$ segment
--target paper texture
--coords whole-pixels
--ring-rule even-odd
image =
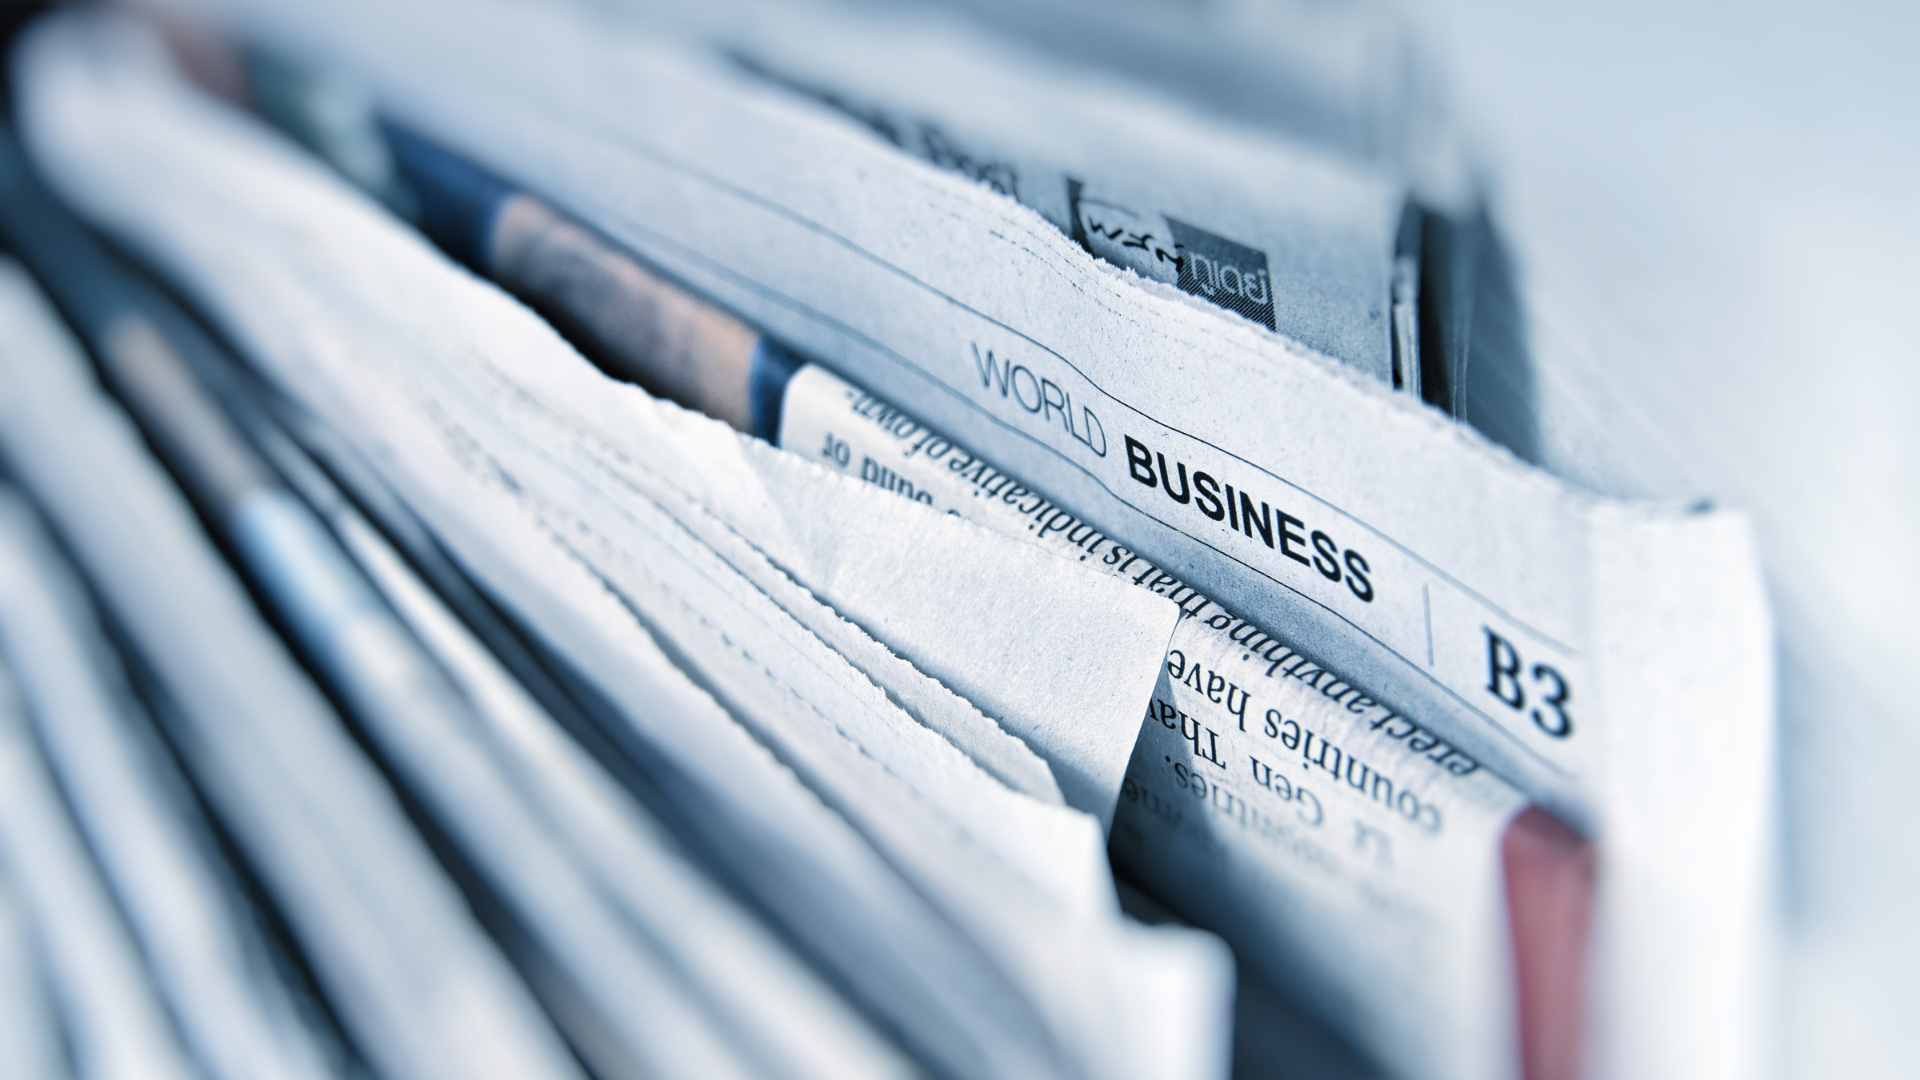
[[[34,742],[14,680],[8,670],[0,666],[0,801],[0,853],[10,881],[17,882],[36,926],[74,1065],[80,1075],[112,1078],[157,1077],[187,1080],[195,1073],[169,1025],[165,1007],[149,979],[138,950],[97,871]]]
[[[575,1075],[569,1056],[403,814],[395,796],[270,630],[131,424],[91,381],[85,358],[17,268],[8,263],[0,272],[7,346],[0,353],[0,446],[11,474],[28,487],[174,704],[169,735],[290,922],[364,1054],[396,1077]]]
[[[53,1080],[66,1074],[63,1047],[37,952],[31,920],[17,885],[0,878],[0,1067],[7,1075],[33,1080]]]
[[[1027,205],[1099,258],[1199,303],[1201,310],[1235,314],[1394,385],[1390,282],[1407,192],[1312,146],[1216,120],[1119,79],[1058,74],[1018,49],[955,20],[844,14],[830,5],[772,6],[745,4],[718,42],[749,71],[847,118],[889,144]]]
[[[996,463],[1103,525],[1126,521],[1137,545],[1167,565],[1194,564],[1187,578],[1226,601],[1256,600],[1287,625],[1314,629],[1332,661],[1350,657],[1379,667],[1384,690],[1440,706],[1538,786],[1571,792],[1577,753],[1521,712],[1486,702],[1486,639],[1479,622],[1572,668],[1559,651],[1588,604],[1580,575],[1551,574],[1536,562],[1584,553],[1583,498],[1506,462],[1442,419],[1369,390],[1285,343],[1128,284],[1035,217],[986,190],[936,173],[675,54],[645,52],[632,40],[596,46],[568,23],[501,9],[496,30],[469,16],[460,52],[406,54],[407,33],[356,36],[345,14],[304,29],[387,86],[395,107],[571,210],[959,440],[1002,448]],[[1182,466],[1243,487],[1269,511],[1251,536],[1203,514],[1133,479],[1124,437]],[[1316,529],[1367,563],[1367,585],[1331,581],[1296,561]],[[504,77],[468,83],[461,71],[532,72],[565,44],[576,77],[509,93]],[[1478,543],[1483,509],[1511,526],[1511,550],[1546,553],[1512,568]],[[673,100],[675,108],[616,109],[594,90],[596,76],[623,84],[628,101]],[[1409,506],[1404,491],[1447,489],[1457,501],[1437,516]],[[1147,370],[1160,401],[1130,387],[1124,400],[1101,385]],[[565,136],[537,116],[565,113],[603,136]],[[1400,458],[1383,448],[1395,436],[1434,451]],[[1302,521],[1285,554],[1275,510]],[[1454,464],[1475,484],[1422,483]],[[1308,495],[1338,481],[1342,505]],[[1426,539],[1419,551],[1392,545],[1401,532]],[[1437,649],[1430,671],[1425,646],[1430,611]],[[1180,431],[1220,432],[1221,450]],[[946,209],[936,222],[917,210],[929,199]],[[1503,587],[1496,607],[1481,590],[1495,580]],[[858,208],[832,193],[861,190]],[[1358,453],[1330,452],[1357,441]]]
[[[1172,580],[1308,649],[1310,665],[1355,679],[1382,710],[1418,719],[1404,736],[1500,776],[1609,846],[1601,883],[1600,1037],[1628,1062],[1654,1060],[1684,1014],[1720,1044],[1757,1030],[1751,985],[1764,921],[1773,758],[1771,633],[1746,522],[1721,510],[1614,503],[1574,491],[1311,351],[1091,258],[1052,222],[985,187],[898,153],[755,78],[559,12],[425,0],[407,7],[282,5],[249,18],[285,45],[312,50],[369,78],[383,107],[581,218],[661,269],[984,456],[980,466],[1018,477],[1034,507],[1062,507]],[[641,484],[643,471],[571,440],[575,419],[507,408],[519,400],[371,375],[350,394],[316,377],[298,396],[335,418],[363,384],[413,389],[456,418],[503,412],[570,451],[557,466],[520,446],[517,468],[564,510],[513,489],[483,504],[574,540],[567,557],[620,599],[650,595],[648,632],[712,646],[667,603],[680,591],[611,539],[652,520],[652,547],[709,576],[684,586],[692,606],[757,618],[773,647],[801,657],[828,639],[804,602],[777,603],[703,539],[690,546],[643,506],[596,499],[599,484]],[[926,765],[917,736],[895,740],[879,662],[778,671],[781,682],[847,706],[853,739],[878,746],[951,816],[974,785]],[[722,703],[783,756],[819,749],[805,717],[742,690]],[[609,686],[631,629],[609,608],[595,635],[555,614],[542,632],[597,660]],[[495,557],[491,588],[514,577],[525,610],[554,612],[570,603],[545,564]],[[1002,833],[973,839],[1071,905],[1078,871],[1040,872],[1034,853]],[[881,797],[835,803],[874,845],[910,862]],[[710,690],[743,671],[737,656],[720,647],[673,656]],[[826,606],[882,642],[889,630],[799,568],[789,574]],[[811,791],[832,788],[859,767],[828,752],[797,765]],[[436,475],[391,449],[418,476],[393,480],[409,500],[432,507]],[[573,402],[593,429],[631,400],[611,395]],[[174,257],[195,239],[140,231],[135,214],[120,225]],[[1066,801],[1084,806],[1063,753],[1048,753]],[[462,555],[474,567],[512,541],[480,535]],[[747,535],[773,568],[799,567],[759,533]],[[901,651],[918,669],[973,697],[927,658]],[[975,697],[983,712],[1027,737],[1018,718]],[[452,441],[485,426],[455,418],[438,427]],[[916,866],[918,884],[944,892],[940,868]],[[989,815],[969,827],[984,835],[1014,819]],[[434,527],[456,533],[447,498]]]
[[[370,741],[520,928],[509,946],[568,1034],[587,1047],[583,1054],[598,1071],[676,1077],[753,1075],[752,1066],[706,1013],[688,1000],[667,966],[633,934],[510,784],[503,764],[485,752],[466,701],[363,578],[357,576],[307,507],[282,491],[262,491],[243,498],[234,517],[235,544],[329,685],[351,708]]]
[[[1143,702],[1177,614],[1169,603],[1137,596],[1049,558],[831,476],[690,413],[663,407],[654,412],[670,437],[650,463],[655,488],[661,475],[678,479],[681,519],[716,546],[750,543],[762,553],[757,561],[743,553],[733,564],[746,568],[770,561],[775,572],[752,571],[776,600],[786,595],[776,574],[785,573],[893,650],[988,712],[1046,757],[1069,804],[1109,821]],[[780,604],[817,633],[844,635],[831,621],[806,613],[790,598]],[[899,695],[924,693],[912,680],[901,680]],[[878,680],[881,667],[860,665]],[[993,751],[1012,758],[1018,749]]]
[[[331,519],[342,540],[400,614],[442,662],[471,702],[495,756],[516,777],[518,786],[627,919],[640,926],[650,946],[665,952],[673,968],[705,1009],[718,1014],[734,1038],[750,1042],[753,1066],[769,1074],[851,1077],[908,1076],[913,1069],[741,907],[698,875],[633,801],[578,744],[568,738],[371,527],[335,495]]]
[[[1212,1075],[1223,1068],[1226,959],[1217,942],[1189,930],[1142,931],[1119,921],[1096,818],[1014,792],[906,713],[673,515],[672,491],[648,472],[667,447],[659,432],[683,413],[604,380],[526,309],[466,276],[354,192],[259,129],[171,83],[120,27],[76,19],[38,32],[22,82],[30,146],[64,192],[180,283],[272,381],[342,431],[469,570],[618,705],[635,738],[711,813],[748,888],[936,1063],[958,1074]],[[847,512],[898,504],[842,480]],[[924,528],[961,528],[923,514]],[[974,531],[983,550],[1005,542]],[[1089,577],[1097,596],[1122,595]],[[1151,980],[1163,998],[1134,993]],[[1066,581],[1080,572],[1050,559]]]
[[[208,1075],[235,1080],[267,1076],[316,1080],[332,1072],[272,971],[249,914],[241,910],[222,869],[212,863],[213,840],[204,822],[189,816],[191,796],[176,775],[164,783],[159,747],[141,737],[124,711],[133,707],[123,678],[104,669],[107,645],[98,628],[83,621],[80,585],[58,558],[45,532],[15,493],[0,493],[0,651],[13,663],[51,772],[58,780],[141,949],[182,1033],[182,1041]]]
[[[583,747],[570,738],[303,453],[256,412],[250,428],[273,462],[325,520],[358,566],[454,682],[467,703],[464,730],[442,734],[441,744],[476,741],[511,782],[512,794],[493,793],[495,801],[524,801],[550,833],[546,845],[567,852],[622,924],[582,938],[588,946],[640,942],[648,965],[673,982],[669,992],[687,999],[746,1048],[742,1055],[758,1074],[793,1076],[904,1076],[910,1068],[764,928],[688,863],[659,826]],[[685,1025],[684,1002],[646,1008],[662,1015],[655,1023]],[[662,1050],[685,1042],[682,1031],[655,1041]],[[635,1009],[637,1002],[630,996],[619,1000],[616,1016]],[[563,922],[576,932],[584,919],[563,914]]]
[[[403,10],[280,11],[256,24],[356,68],[406,119],[578,215],[678,278],[965,444],[989,449],[993,463],[1235,611],[1262,611],[1289,640],[1312,641],[1316,660],[1368,684],[1380,698],[1592,834],[1646,837],[1618,857],[1690,867],[1686,903],[1624,865],[1602,870],[1600,916],[1664,930],[1625,941],[1599,1007],[1650,1033],[1682,1002],[1647,972],[1681,963],[1700,978],[1687,1002],[1725,1003],[1719,1032],[1758,1022],[1740,982],[1759,943],[1772,763],[1771,654],[1756,562],[1744,519],[1724,511],[1620,506],[1579,493],[1513,460],[1464,429],[1357,379],[1302,349],[1143,288],[1088,256],[1044,219],[982,187],[895,153],[722,70],[554,15],[467,5],[455,18],[426,3]],[[1639,742],[1656,734],[1691,780],[1642,792]],[[1659,577],[1633,583],[1613,567],[1659,568]]]
[[[983,462],[891,405],[812,364],[788,382],[779,432],[781,444],[909,500],[972,520],[1176,601],[1182,612],[1115,817],[1115,858],[1190,918],[1228,934],[1240,958],[1404,1075],[1514,1075],[1516,1000],[1499,853],[1506,827],[1527,800],[1475,760],[1349,682]]]

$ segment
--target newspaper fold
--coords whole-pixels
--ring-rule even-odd
[[[156,48],[113,20],[69,16],[36,29],[18,65],[23,127],[36,158],[67,197],[164,271],[275,384],[340,430],[467,568],[618,705],[637,742],[669,767],[725,836],[730,869],[897,1029],[942,1069],[964,1075],[1214,1075],[1223,1069],[1226,956],[1216,941],[1188,930],[1146,930],[1119,920],[1096,818],[1014,792],[918,722],[675,516],[687,495],[650,476],[687,414],[606,381],[523,307],[466,276],[372,204],[259,128],[173,82]],[[851,552],[894,536],[862,537],[860,518],[900,505],[856,483],[808,477],[838,499]],[[1081,593],[1087,632],[1104,632],[1091,604],[1125,592],[1058,559],[1047,561],[1053,590]],[[1160,601],[1119,600],[1151,629],[1127,628],[1115,640],[1157,658],[1175,613]],[[1109,723],[1129,750],[1142,703],[1132,700]],[[921,532],[968,528],[914,508]],[[992,554],[1006,541],[969,529],[975,550]]]
[[[1730,1061],[1762,1025],[1774,778],[1772,640],[1757,554],[1747,520],[1729,510],[1625,503],[1592,497],[1529,468],[1467,430],[1270,333],[1199,310],[1095,259],[1038,214],[979,185],[912,159],[717,61],[565,12],[421,0],[407,4],[264,5],[236,15],[253,33],[340,64],[367,80],[385,109],[561,207],[748,321],[904,408],[1231,610],[1260,612],[1272,629],[1315,655],[1607,845],[1597,916],[1601,968],[1594,1014],[1618,1075],[1662,1075],[1675,1016],[1688,1016],[1690,1046],[1723,1046]]]
[[[314,51],[368,79],[383,107],[574,214],[668,273],[956,439],[1184,584],[1312,649],[1313,666],[1351,674],[1374,698],[1603,841],[1596,1041],[1610,1046],[1609,1073],[1663,1076],[1678,1016],[1698,1053],[1735,1061],[1761,1025],[1774,751],[1771,634],[1751,532],[1738,513],[1599,500],[1530,469],[1463,429],[1265,331],[1222,319],[1095,260],[1046,219],[984,188],[905,157],[726,65],[560,11],[422,0],[409,4],[264,5],[238,17],[282,46]]]

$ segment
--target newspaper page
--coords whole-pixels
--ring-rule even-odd
[[[828,6],[775,7],[748,21],[724,44],[746,70],[851,118],[888,143],[1026,204],[1099,258],[1214,309],[1278,332],[1392,386],[1407,383],[1396,376],[1391,304],[1397,247],[1407,191],[1319,150],[1227,125],[1111,79],[1094,82],[1063,77],[963,25],[935,25],[898,19],[844,17]]]
[[[183,778],[175,773],[137,706],[74,573],[58,555],[52,538],[18,494],[0,488],[0,653],[13,662],[39,744],[181,1034],[184,1047],[210,1077],[226,1080],[272,1075],[298,1080],[332,1077],[323,1043],[306,1028],[291,996],[272,969],[267,946],[234,894],[230,868],[219,857],[207,823],[197,815]]]
[[[322,12],[281,5],[253,25],[287,45],[315,50],[364,74],[396,114],[581,217],[660,268],[947,435],[1230,610],[1261,613],[1267,630],[1310,647],[1314,663],[1350,675],[1375,698],[1603,841],[1598,1019],[1617,1075],[1664,1075],[1672,1065],[1655,1056],[1683,1012],[1690,1044],[1723,1046],[1730,1061],[1758,1023],[1773,750],[1770,629],[1751,533],[1737,513],[1600,500],[1528,468],[1459,425],[1264,329],[1221,318],[1094,258],[1029,207],[890,149],[820,105],[749,83],[723,65],[556,13],[424,2],[403,7],[335,5]],[[1688,880],[1682,895],[1657,883]]]
[[[703,35],[747,72],[843,115],[889,144],[1027,205],[1098,257],[1214,309],[1281,333],[1392,385],[1407,386],[1394,336],[1392,301],[1395,272],[1414,275],[1402,288],[1417,292],[1417,233],[1407,265],[1396,264],[1409,202],[1406,187],[1309,144],[1218,119],[1113,76],[1049,71],[1029,49],[982,32],[962,20],[903,11],[850,11],[837,4],[721,3],[690,12],[641,0],[600,5],[645,29],[667,23]]]
[[[17,885],[5,875],[0,875],[0,1067],[7,1075],[38,1080],[54,1080],[67,1074],[55,1013],[35,945],[35,928]]]
[[[654,947],[663,950],[686,983],[684,993],[722,1016],[730,1035],[744,1042],[758,1066],[780,1074],[872,1078],[913,1076],[914,1068],[769,930],[735,900],[695,870],[662,829],[579,743],[572,740],[367,521],[336,493],[321,500],[338,535],[399,613],[460,684],[494,753],[567,846]],[[311,483],[325,484],[314,470]]]
[[[343,183],[259,128],[155,75],[157,52],[114,22],[75,17],[35,32],[21,70],[30,145],[64,191],[179,281],[277,383],[339,427],[466,563],[621,702],[626,718],[699,784],[700,813],[750,821],[720,857],[751,857],[761,904],[783,912],[790,932],[853,934],[811,944],[944,1068],[961,1074],[1214,1075],[1224,1067],[1225,954],[1211,937],[1173,926],[1146,930],[1119,919],[1095,818],[1008,789],[899,709],[672,512],[687,496],[651,470],[677,409],[608,382],[526,309],[474,281]],[[813,474],[814,483],[837,488],[847,514],[901,507],[870,487]],[[1090,581],[1096,593],[1121,588],[1049,558],[1051,572]],[[1006,540],[971,529],[983,555]],[[923,514],[931,528],[969,527]]]
[[[1189,917],[1227,933],[1241,958],[1403,1075],[1504,1075],[1513,1073],[1515,996],[1500,856],[1504,833],[1526,798],[1465,753],[1075,516],[893,406],[817,365],[806,365],[787,384],[779,432],[780,445],[930,509],[967,518],[1175,600],[1182,613],[1122,791],[1112,844],[1116,859]]]
[[[9,668],[0,664],[0,863],[10,882],[17,882],[38,933],[39,951],[60,1016],[69,1059],[82,1075],[112,1077],[154,1076],[171,1080],[187,1080],[196,1073],[173,1028],[134,938],[126,926],[32,736],[29,719]]]
[[[1475,177],[1432,65],[1414,43],[1408,18],[1384,5],[1352,4],[1337,12],[1289,4],[1199,9],[981,1],[872,7],[837,2],[664,4],[649,0],[576,0],[584,6],[655,32],[664,23],[702,37],[747,69],[843,112],[906,152],[1000,190],[1033,207],[1098,256],[1256,322],[1267,322],[1267,303],[1240,272],[1270,262],[1278,331],[1465,418],[1486,373],[1466,364],[1485,229]],[[1142,210],[1149,190],[1192,215]],[[1380,304],[1389,303],[1389,354],[1380,354]]]
[[[92,379],[88,359],[22,270],[0,263],[0,316],[8,330],[0,357],[0,445],[10,472],[30,491],[166,696],[168,736],[292,929],[360,1052],[389,1074],[408,1077],[580,1075],[573,1059],[402,811],[395,795],[270,629],[130,421]],[[140,1054],[132,1040],[108,1040],[113,1052]],[[153,1070],[158,1059],[139,1058],[130,1075]]]

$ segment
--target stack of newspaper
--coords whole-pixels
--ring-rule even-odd
[[[1069,0],[927,4],[459,0],[184,0],[149,10],[67,9],[28,24],[8,60],[12,116],[0,148],[0,1010],[5,1076],[412,1077],[1689,1077],[1748,1068],[1763,1015],[1773,779],[1771,631],[1749,528],[1737,512],[1600,499],[1527,466],[1526,372],[1499,345],[1485,211],[1406,30],[1383,6],[1290,4],[1212,28],[1129,6],[1092,21]]]

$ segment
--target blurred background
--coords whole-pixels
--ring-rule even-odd
[[[1780,1005],[1785,1075],[1902,1076],[1920,1071],[1920,1034],[1909,1021],[1920,998],[1910,974],[1920,963],[1920,931],[1904,911],[1920,889],[1920,850],[1905,809],[1920,759],[1920,711],[1910,682],[1920,670],[1920,575],[1920,348],[1912,329],[1920,266],[1920,80],[1910,54],[1920,35],[1920,9],[1888,3],[1535,4],[1440,0],[1419,13],[1485,160],[1496,215],[1519,269],[1543,431],[1540,464],[1604,492],[1671,498],[1706,498],[1747,508],[1759,522],[1780,640],[1785,951]]]

